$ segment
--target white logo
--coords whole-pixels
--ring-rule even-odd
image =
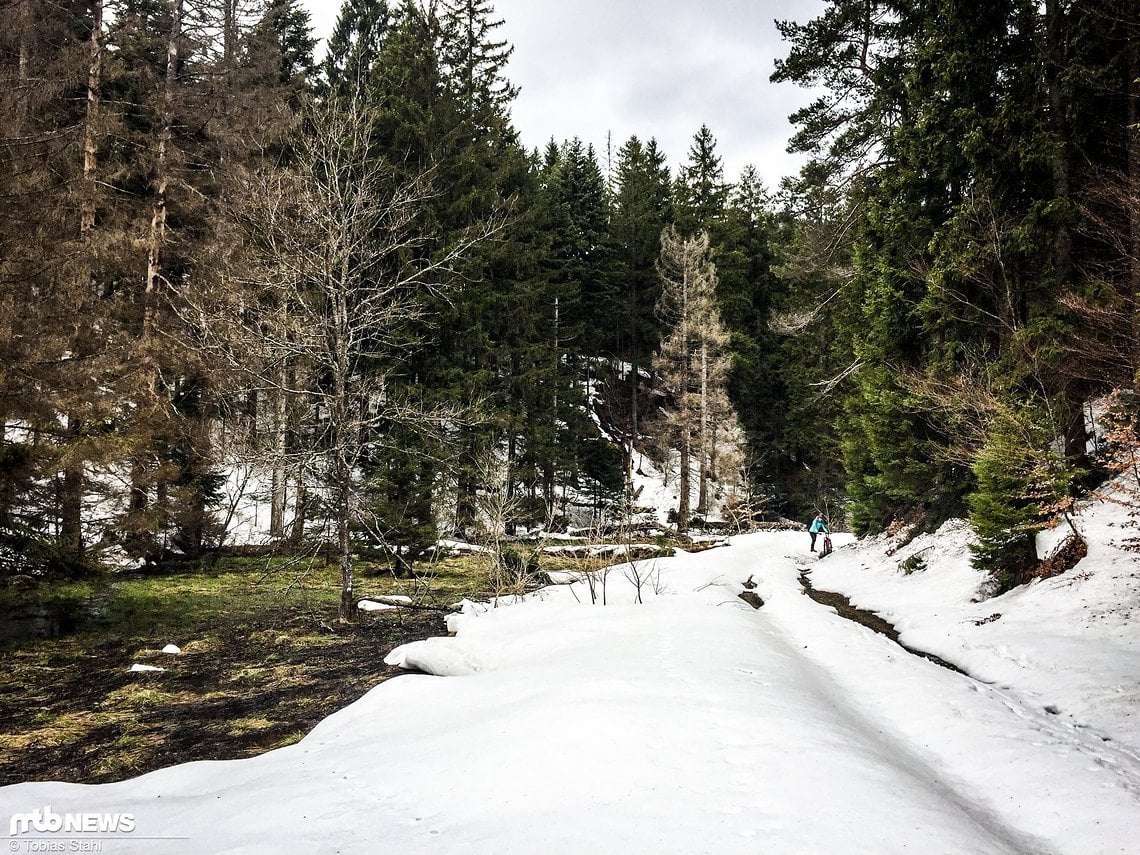
[[[54,812],[48,805],[29,813],[15,814],[10,819],[10,836],[18,836],[32,832],[43,833],[128,833],[134,831],[137,824],[132,813],[94,813],[90,812],[61,814]]]

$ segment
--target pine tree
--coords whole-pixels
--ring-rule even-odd
[[[5,367],[0,406],[0,455],[12,480],[0,512],[0,541],[9,540],[49,563],[71,570],[81,568],[85,550],[81,513],[85,461],[90,453],[86,434],[104,411],[100,394],[88,385],[102,342],[97,332],[102,308],[93,291],[95,211],[100,199],[98,152],[104,33],[101,3],[42,4],[21,1],[1,9],[0,70],[4,85],[0,100],[0,167],[4,172],[4,214],[0,222],[0,354]],[[31,428],[34,440],[30,445],[7,434],[8,419]],[[51,483],[54,495],[41,487]]]
[[[655,303],[661,288],[654,266],[660,251],[660,234],[671,219],[672,209],[669,171],[654,139],[645,144],[633,135],[618,151],[614,196],[610,221],[610,238],[612,242],[614,288],[622,298],[621,323],[615,331],[614,351],[636,364],[643,363],[661,336],[657,321],[646,310]]]
[[[257,22],[250,32],[245,52],[245,63],[259,70],[275,67],[277,83],[294,91],[289,100],[296,107],[297,99],[314,80],[318,68],[314,56],[317,40],[313,35],[310,12],[300,5],[300,0],[268,0]]]
[[[610,279],[620,306],[613,329],[613,352],[630,363],[627,383],[629,390],[628,438],[626,452],[627,472],[632,476],[634,445],[639,436],[643,399],[640,395],[642,368],[650,364],[652,352],[662,335],[660,320],[648,309],[656,304],[661,288],[655,265],[660,253],[660,234],[672,217],[670,177],[664,157],[653,139],[643,145],[634,135],[619,148],[610,223],[611,265]]]
[[[326,54],[322,64],[322,91],[332,90],[346,97],[368,83],[375,68],[392,23],[392,14],[387,0],[344,0],[337,21],[327,43]]]
[[[663,286],[657,309],[669,330],[654,361],[654,368],[669,400],[664,416],[657,425],[657,433],[666,455],[675,449],[679,454],[679,505],[677,511],[678,532],[687,533],[692,516],[691,493],[691,463],[695,455],[698,467],[698,513],[708,510],[708,481],[711,476],[710,463],[714,459],[712,427],[714,423],[736,421],[725,388],[727,364],[723,351],[727,338],[721,325],[716,303],[716,270],[709,260],[709,239],[706,232],[685,240],[671,225],[662,233],[659,269]]]
[[[674,202],[677,226],[685,233],[694,233],[701,230],[711,231],[723,217],[732,186],[725,182],[722,160],[716,152],[716,141],[708,127],[703,124],[694,137],[688,153],[688,161],[680,168],[674,187]]]
[[[1035,534],[1047,525],[1042,506],[1033,495],[1038,468],[1038,453],[1043,437],[1023,414],[1014,417],[1012,412],[996,418],[989,428],[986,444],[979,450],[973,465],[978,487],[969,495],[970,522],[977,539],[971,546],[974,565],[994,575],[1003,590],[1027,580],[1037,562]]]

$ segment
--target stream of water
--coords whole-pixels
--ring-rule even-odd
[[[809,576],[809,570],[805,568],[801,573],[799,579],[807,595],[815,601],[834,608],[840,616],[853,621],[889,638],[909,653],[923,658],[957,673],[969,676],[965,671],[933,654],[911,647],[900,641],[897,629],[889,622],[876,613],[853,606],[847,597],[839,593],[817,590],[812,586]]]

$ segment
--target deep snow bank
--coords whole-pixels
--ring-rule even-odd
[[[55,815],[131,815],[133,830],[109,837],[121,851],[280,853],[284,852],[519,853],[863,852],[988,853],[1129,851],[1140,823],[1140,764],[1127,768],[1095,745],[1048,730],[1051,715],[1028,716],[980,684],[903,653],[892,643],[839,617],[800,594],[799,565],[813,559],[799,533],[740,537],[730,548],[613,568],[603,579],[608,606],[593,605],[585,583],[560,586],[496,609],[471,605],[448,621],[457,636],[403,647],[392,658],[454,676],[411,675],[383,683],[356,703],[325,720],[299,744],[248,760],[187,764],[111,785],[28,784],[0,789],[0,820],[49,810]],[[758,612],[737,599],[741,581],[752,575],[767,605]],[[55,843],[81,835],[17,833],[14,843]],[[815,572],[842,572],[842,549]]]
[[[1140,755],[1140,566],[1136,553],[1123,548],[1123,542],[1132,535],[1128,509],[1116,504],[1098,501],[1087,506],[1075,521],[1089,544],[1089,555],[1070,571],[988,599],[980,595],[985,576],[970,566],[969,529],[963,521],[951,521],[935,534],[921,537],[888,555],[894,545],[886,536],[851,544],[812,566],[813,586],[846,594],[857,606],[880,613],[898,628],[903,643],[938,655],[981,680],[1014,691],[1020,699],[1075,729],[1089,730]],[[927,569],[906,575],[899,564],[911,555],[920,555]]]

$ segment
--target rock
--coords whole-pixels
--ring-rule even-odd
[[[737,595],[755,609],[760,609],[764,604],[763,599],[752,591],[744,591]]]

